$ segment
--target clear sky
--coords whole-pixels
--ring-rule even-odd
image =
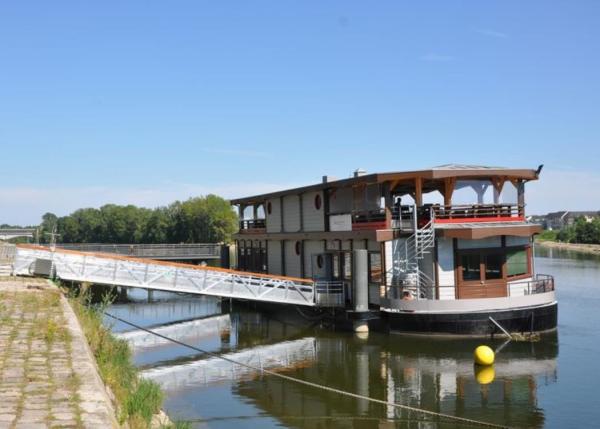
[[[97,206],[111,202],[154,206],[209,192],[232,197],[319,181],[323,173],[342,178],[360,166],[370,172],[415,169],[450,163],[466,163],[535,168],[543,162],[546,166],[540,182],[528,186],[529,214],[561,209],[600,209],[600,1],[440,1],[436,2],[292,1],[63,1],[2,1],[0,7],[0,223],[35,224],[46,210],[62,215],[82,206]]]

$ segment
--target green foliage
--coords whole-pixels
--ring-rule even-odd
[[[144,379],[140,379],[135,388],[128,396],[124,405],[124,412],[129,416],[139,415],[144,422],[149,423],[151,420],[153,415],[159,411],[163,400],[163,394],[158,384],[152,381]]]
[[[564,228],[558,232],[557,237],[559,241],[570,243],[597,244],[600,244],[600,218],[598,217],[594,218],[590,223],[584,217],[580,217],[575,221],[573,225]]]
[[[177,201],[166,207],[160,207],[153,209],[140,208],[132,205],[122,206],[111,204],[105,205],[98,209],[90,208],[79,209],[67,216],[58,218],[52,213],[45,213],[41,227],[41,237],[44,242],[50,239],[44,232],[51,232],[55,225],[63,243],[103,243],[124,244],[167,243],[205,243],[229,242],[232,235],[238,228],[237,215],[226,200],[216,195],[209,195],[202,197],[191,198],[183,202]]]
[[[539,241],[555,241],[557,240],[558,232],[554,230],[544,230],[544,231],[535,237]]]
[[[110,331],[102,322],[103,311],[110,303],[110,298],[107,294],[103,299],[101,305],[95,307],[90,305],[90,293],[86,291],[75,297],[71,296],[70,301],[79,319],[91,349],[96,359],[100,374],[104,382],[113,392],[118,405],[121,423],[127,422],[128,427],[132,429],[145,428],[149,427],[152,416],[159,411],[163,400],[163,395],[158,385],[152,381],[141,379],[138,374],[138,369],[133,365],[131,351],[126,341],[115,338]]]

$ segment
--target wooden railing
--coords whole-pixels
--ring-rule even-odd
[[[239,226],[240,232],[263,232],[266,228],[266,219],[252,219],[250,220],[239,220]]]
[[[474,205],[435,205],[431,206],[431,211],[436,223],[482,222],[499,221],[524,221],[524,207],[519,205],[507,204],[476,204]]]
[[[352,217],[352,230],[378,229],[385,229],[389,228],[388,221],[386,217],[386,213],[385,209],[376,209],[378,210],[360,211],[353,211],[351,215]]]

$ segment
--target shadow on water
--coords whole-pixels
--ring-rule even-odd
[[[371,397],[443,413],[518,427],[580,427],[598,419],[594,356],[600,353],[597,310],[600,299],[598,284],[600,265],[595,257],[572,258],[563,251],[540,249],[536,256],[537,271],[556,275],[559,300],[559,331],[543,335],[539,343],[511,342],[503,346],[503,339],[492,340],[420,337],[372,333],[366,340],[349,333],[329,331],[268,318],[265,314],[237,307],[232,312],[222,311],[220,302],[212,298],[193,298],[164,294],[151,303],[140,302],[113,306],[112,311],[127,319],[147,326],[182,320],[196,325],[172,324],[163,328],[198,347],[258,366],[283,372],[287,375]],[[339,428],[351,427],[438,428],[462,427],[454,423],[421,416],[383,405],[338,395],[334,393],[268,376],[171,344],[155,344],[141,337],[134,349],[136,362],[145,369],[144,375],[161,383],[166,394],[165,408],[171,417],[191,421],[195,427],[224,428],[250,427]],[[472,351],[481,342],[499,350],[493,370],[481,371],[473,366]],[[211,323],[218,327],[210,330]]]

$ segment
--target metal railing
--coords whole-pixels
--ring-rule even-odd
[[[343,281],[315,281],[315,303],[317,306],[328,307],[344,307],[345,285]]]
[[[521,282],[511,282],[509,289],[509,295],[510,293],[510,287],[521,285],[523,285],[526,295],[531,295],[553,291],[555,290],[555,284],[553,275],[541,274],[536,274],[533,280]]]
[[[524,216],[524,206],[512,204],[473,204],[471,205],[435,205],[431,206],[432,214],[436,221],[462,221],[466,220],[475,221],[488,221],[496,219],[508,219],[515,218],[515,220],[520,219]]]
[[[141,258],[162,259],[216,259],[220,258],[221,252],[221,245],[209,243],[181,244],[112,244],[90,243],[64,243],[55,245],[58,248],[88,252],[99,252],[130,256]]]
[[[240,231],[265,230],[266,226],[266,220],[264,219],[250,219],[248,220],[240,220],[239,223],[239,227]]]
[[[4,240],[21,237],[26,237],[33,238],[36,231],[36,229],[30,228],[0,228],[0,240]]]
[[[491,297],[485,289],[487,287],[493,288],[498,285],[494,283],[470,286],[466,285],[459,286],[451,285],[440,285],[436,286],[433,282],[426,284],[421,284],[419,288],[413,283],[407,283],[399,281],[386,286],[386,296],[391,299],[422,300],[438,300],[446,298],[450,296],[455,297],[459,288],[468,293],[469,298],[457,298],[461,299],[490,298],[499,297],[495,295]],[[555,284],[553,276],[545,274],[536,274],[532,280],[510,282],[503,284],[506,293],[502,296],[510,297],[512,288],[521,289],[524,295],[532,295],[555,291]]]
[[[73,251],[58,248],[54,251],[44,247],[28,245],[18,245],[13,271],[15,275],[30,275],[39,261],[51,263],[57,277],[63,280],[130,287],[240,299],[310,306],[315,306],[313,280],[237,271],[213,267],[207,267],[171,262],[158,261],[106,254]]]

